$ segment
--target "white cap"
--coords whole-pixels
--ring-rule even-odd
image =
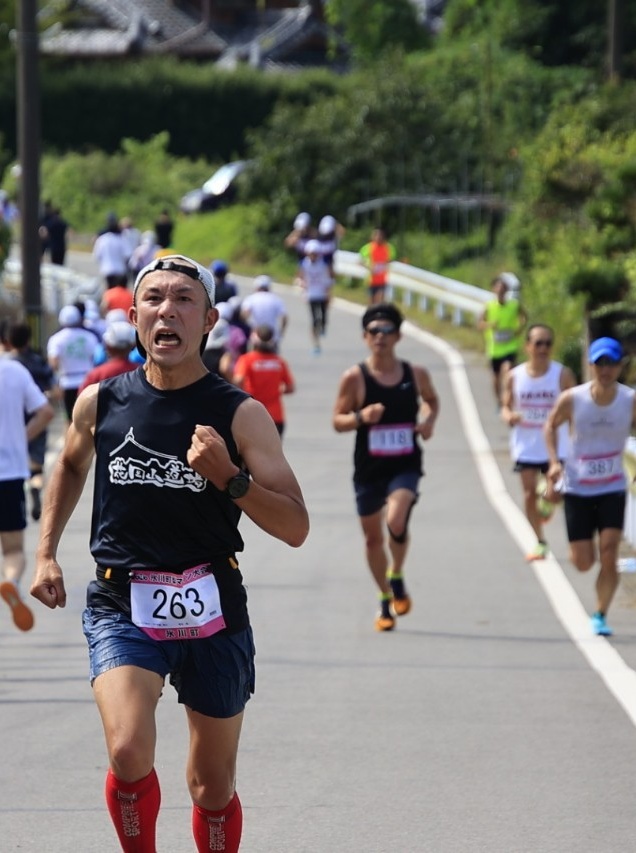
[[[304,251],[306,255],[315,254],[320,254],[321,246],[318,240],[313,239],[307,241]]]
[[[133,298],[144,276],[152,272],[158,270],[172,271],[184,274],[195,280],[200,280],[208,296],[211,305],[214,306],[215,284],[211,272],[191,258],[178,254],[170,254],[155,259],[140,270],[136,277],[133,289]]]
[[[121,308],[116,308],[108,311],[105,316],[105,321],[107,325],[119,321],[128,322],[128,315],[125,309]]]
[[[64,327],[79,326],[82,319],[80,311],[78,307],[74,305],[66,305],[60,311],[58,317],[59,324]]]
[[[261,290],[265,289],[268,290],[271,286],[272,281],[270,275],[263,274],[256,277],[254,281],[254,290]]]
[[[310,225],[311,221],[311,217],[309,213],[305,212],[301,212],[295,217],[294,224],[294,229],[302,230],[306,228]]]
[[[324,236],[333,233],[336,229],[337,223],[335,218],[331,215],[323,216],[319,223],[318,230],[320,234]]]
[[[208,335],[207,341],[205,347],[206,350],[223,348],[228,343],[229,337],[229,325],[227,321],[223,319],[219,319]]]
[[[136,345],[135,329],[131,324],[125,321],[118,320],[109,324],[104,332],[102,340],[105,345],[119,349],[132,348]]]
[[[234,307],[228,302],[220,302],[222,303],[217,303],[216,307],[219,313],[219,316],[222,320],[227,321],[231,319],[235,312]]]

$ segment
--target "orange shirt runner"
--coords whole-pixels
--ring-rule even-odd
[[[289,366],[283,358],[272,352],[261,352],[254,350],[239,357],[234,368],[234,375],[235,381],[239,382],[244,391],[263,404],[277,425],[284,425],[284,410],[282,402],[282,394],[293,390],[294,382]]]

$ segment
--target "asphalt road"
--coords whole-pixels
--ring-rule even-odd
[[[336,435],[329,421],[341,371],[364,356],[358,308],[335,304],[322,356],[311,355],[307,309],[295,292],[284,290],[292,321],[282,349],[296,376],[298,392],[287,399],[286,452],[301,482],[313,525],[307,543],[296,551],[266,537],[246,518],[242,527],[247,546],[242,561],[257,644],[257,691],[247,708],[238,769],[238,788],[244,808],[243,852],[258,853],[571,853],[585,849],[616,853],[635,850],[633,812],[636,628],[629,577],[623,583],[610,617],[617,635],[609,641],[590,636],[585,612],[593,603],[593,576],[577,577],[567,563],[563,520],[558,514],[547,529],[554,557],[531,568],[522,558],[533,537],[520,512],[520,485],[510,471],[505,432],[494,411],[488,372],[481,358],[464,359],[440,342],[409,328],[398,350],[403,357],[428,365],[441,397],[442,410],[435,436],[426,445],[426,475],[412,520],[412,544],[406,572],[415,607],[390,635],[374,633],[375,593],[365,563],[351,487],[352,434]],[[119,849],[102,800],[106,761],[99,719],[91,697],[80,617],[92,565],[87,546],[91,491],[88,487],[63,539],[60,556],[70,594],[66,610],[51,612],[36,603],[36,627],[28,634],[19,634],[0,609],[0,709],[4,739],[0,775],[0,851],[107,852]],[[184,780],[186,737],[184,714],[168,686],[159,705],[157,767],[163,792],[157,843],[160,853],[192,852],[189,800]],[[30,523],[27,533],[30,578],[38,525]]]

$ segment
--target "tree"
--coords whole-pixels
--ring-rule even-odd
[[[408,0],[391,0],[390,4],[383,0],[331,0],[326,6],[326,15],[328,22],[342,31],[345,39],[352,47],[354,57],[360,62],[372,62],[388,49],[399,46],[407,50],[415,50],[429,45],[429,37],[424,28],[418,21],[414,5]]]

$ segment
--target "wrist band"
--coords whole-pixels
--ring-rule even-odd
[[[360,427],[363,423],[362,415],[360,410],[356,410],[354,414],[355,414],[355,420],[356,428]]]

